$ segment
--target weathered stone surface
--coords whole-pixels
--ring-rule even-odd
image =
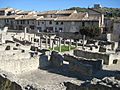
[[[88,59],[77,57],[70,55],[64,54],[64,60],[72,63],[77,62],[79,62],[83,64],[87,64],[92,66],[93,68],[93,70],[98,71],[102,69],[103,62],[101,61],[103,60],[93,59]]]
[[[102,59],[104,64],[109,65],[113,64],[113,60],[118,59],[120,58],[120,53],[107,53],[93,52],[81,50],[74,50],[74,55],[80,57],[82,57],[88,59]]]
[[[48,56],[44,54],[41,54],[39,60],[39,68],[43,68],[49,66],[50,65],[48,60]]]
[[[69,82],[66,82],[64,84],[67,88],[66,90],[120,90],[120,86],[117,86],[117,84],[114,85],[108,85],[108,83],[115,82],[115,81],[111,81],[113,78],[111,79],[111,78],[106,77],[105,79],[107,79],[107,81],[106,82],[102,82],[102,80],[96,79],[94,78],[94,80],[91,81],[91,82],[86,82],[80,85],[75,85],[75,84]],[[109,80],[108,79],[109,79]]]
[[[68,66],[70,71],[74,72],[75,73],[76,73],[87,76],[92,76],[93,71],[92,70],[92,66],[87,64],[83,64],[79,62],[71,62],[73,63],[70,62]]]
[[[63,66],[63,62],[64,58],[61,56],[63,55],[61,55],[57,52],[53,51],[51,54],[50,63],[55,66],[60,67],[62,64]]]
[[[3,78],[1,75],[0,78],[0,90],[22,90],[21,86],[14,82],[12,82],[6,78]]]

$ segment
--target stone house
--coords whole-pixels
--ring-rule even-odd
[[[37,16],[33,14],[29,14],[31,15],[23,15],[19,18],[15,19],[16,26],[16,30],[24,30],[25,27],[27,27],[29,31],[26,32],[35,32],[33,31],[37,32],[36,29],[36,19],[41,17],[39,16]]]
[[[82,29],[94,29],[96,30],[94,31],[99,31],[95,29],[97,28],[99,28],[101,33],[102,33],[105,26],[104,23],[104,14],[93,9],[88,9],[88,12],[84,13],[77,13],[77,11],[75,10],[71,10],[55,11],[48,11],[42,12],[26,11],[20,11],[16,12],[16,16],[19,16],[19,18],[17,18],[13,15],[8,16],[4,17],[0,17],[2,18],[0,20],[1,24],[0,26],[3,27],[7,24],[9,24],[10,29],[22,30],[26,27],[28,28],[30,32],[39,32],[43,31],[47,32],[78,32]],[[89,32],[91,32],[90,30]]]
[[[114,41],[120,41],[120,20],[118,20],[114,22],[113,27],[113,38],[112,36],[113,40]]]
[[[4,16],[2,15],[7,16],[12,15],[16,13],[18,10],[11,8],[1,8],[0,11],[0,16]]]
[[[16,21],[14,20],[22,16],[18,15],[11,15],[9,16],[0,16],[0,28],[4,28],[6,25],[8,28],[9,29],[15,29],[16,23],[15,24]]]

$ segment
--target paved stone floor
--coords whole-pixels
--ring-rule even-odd
[[[84,82],[82,81],[80,81],[75,78],[69,77],[54,73],[48,72],[50,71],[42,70],[39,69],[28,73],[23,74],[18,76],[18,78],[30,81],[31,82],[36,83],[36,84],[40,86],[38,87],[44,88],[46,90],[66,90],[65,85],[64,87],[63,82],[67,82],[67,81],[80,85],[81,82]]]

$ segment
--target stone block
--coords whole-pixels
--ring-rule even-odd
[[[53,51],[51,54],[50,63],[55,66],[59,67],[63,65],[63,61],[65,59],[61,56],[63,55],[61,55],[57,52]]]
[[[75,73],[78,73],[85,76],[92,76],[93,71],[92,70],[92,66],[87,64],[83,64],[79,62],[71,62],[73,63],[69,63],[68,68],[69,66],[69,70]]]

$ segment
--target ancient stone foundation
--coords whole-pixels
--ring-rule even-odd
[[[9,51],[5,51],[1,52],[0,57],[0,69],[4,71],[10,72],[14,74],[19,74],[33,70],[38,69],[39,65],[39,58],[37,57],[31,57],[30,53],[29,52],[25,52],[23,53],[19,50],[17,51],[11,50]]]
[[[109,65],[113,64],[113,61],[117,59],[119,60],[120,58],[120,53],[106,53],[94,52],[79,50],[74,50],[74,55],[80,57],[82,57],[88,59],[102,59],[104,64]]]

